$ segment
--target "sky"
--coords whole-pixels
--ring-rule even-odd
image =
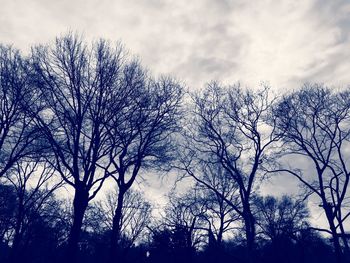
[[[311,82],[323,83],[333,88],[347,87],[350,82],[350,1],[342,0],[258,0],[254,1],[234,0],[175,0],[0,0],[0,43],[11,44],[27,53],[32,45],[52,42],[56,37],[73,30],[83,35],[88,40],[95,40],[102,37],[113,42],[121,41],[129,51],[140,59],[143,65],[155,74],[169,74],[181,81],[192,91],[200,88],[213,79],[225,84],[239,83],[254,88],[263,82],[271,85],[273,89],[283,92],[299,88],[303,83]],[[164,187],[164,182],[155,179],[148,184],[153,186],[150,192],[154,200],[161,202],[164,193],[168,190],[173,181],[169,179],[164,179],[169,187]],[[274,191],[282,194],[290,190],[292,182],[284,177],[277,177],[269,183]]]
[[[282,91],[296,89],[306,82],[319,82],[334,87],[346,87],[350,82],[350,75],[348,71],[350,64],[350,1],[342,0],[281,0],[277,1],[267,0],[248,1],[240,0],[176,0],[55,0],[0,0],[0,42],[13,45],[25,51],[29,50],[32,44],[52,42],[54,38],[71,30],[81,33],[88,39],[97,39],[101,37],[114,41],[121,40],[129,51],[140,58],[143,64],[156,74],[170,74],[184,82],[189,89],[197,89],[202,87],[208,82],[215,79],[225,84],[240,83],[246,86],[254,87],[265,81],[275,89]]]

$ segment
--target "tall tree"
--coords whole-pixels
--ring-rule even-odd
[[[127,102],[123,100],[128,91],[121,77],[123,64],[122,49],[120,45],[113,48],[104,40],[98,41],[89,46],[78,36],[69,34],[59,38],[57,38],[53,46],[38,46],[32,49],[32,75],[33,83],[36,87],[41,99],[39,104],[41,110],[36,116],[36,121],[41,130],[43,137],[51,147],[52,157],[47,159],[67,184],[73,188],[74,192],[73,206],[74,210],[73,223],[70,232],[67,251],[67,259],[75,263],[80,231],[88,202],[93,199],[101,188],[107,174],[108,164],[106,160],[111,146],[108,141],[108,131],[105,124],[115,116],[119,116]]]
[[[275,170],[279,172],[284,172],[295,176],[305,188],[308,195],[315,195],[320,201],[329,225],[329,229],[322,229],[331,234],[338,262],[342,262],[342,252],[341,239],[345,250],[349,251],[347,236],[344,227],[344,222],[350,215],[345,208],[349,195],[349,183],[350,177],[347,148],[350,141],[350,92],[346,90],[333,93],[329,88],[316,84],[314,85],[306,85],[300,90],[286,96],[279,102],[276,112],[278,127],[284,135],[283,156],[291,156],[309,164],[307,169],[302,169],[294,164]]]
[[[144,70],[136,63],[127,67],[126,81],[133,92],[126,98],[129,106],[125,108],[122,116],[114,115],[108,123],[108,131],[111,145],[113,145],[109,154],[109,158],[111,165],[108,171],[110,176],[115,180],[118,190],[118,198],[113,220],[113,226],[111,242],[111,261],[118,261],[118,243],[120,239],[123,210],[123,205],[126,192],[130,189],[138,176],[141,170],[146,170],[150,168],[155,168],[173,158],[171,154],[173,150],[172,136],[179,129],[177,124],[180,114],[180,110],[183,94],[182,87],[175,81],[170,78],[165,77],[155,80],[147,76]]]
[[[18,161],[24,157],[33,154],[35,151],[33,144],[38,136],[37,130],[34,125],[33,119],[28,110],[34,103],[35,96],[28,77],[27,70],[28,69],[26,60],[21,57],[19,51],[9,46],[0,45],[0,177],[4,176],[9,169]]]
[[[182,153],[180,169],[184,170],[198,182],[204,185],[222,197],[241,217],[244,223],[247,246],[247,258],[252,261],[253,255],[255,235],[255,219],[251,207],[252,196],[256,187],[256,182],[263,178],[265,168],[268,164],[268,151],[281,136],[275,133],[275,123],[269,120],[274,99],[269,97],[269,89],[265,87],[256,91],[242,88],[238,86],[228,87],[221,87],[215,82],[208,85],[204,91],[193,96],[193,113],[185,132],[186,144],[181,148]],[[238,198],[236,203],[225,196],[209,181],[205,171],[209,164],[214,164],[221,166],[224,171],[222,178],[235,185],[234,192]]]

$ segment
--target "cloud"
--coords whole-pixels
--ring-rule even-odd
[[[261,81],[267,81],[276,88],[284,90],[299,87],[304,81],[321,82],[331,85],[345,85],[350,82],[350,77],[347,71],[350,65],[349,33],[350,5],[347,1],[325,1],[317,0],[294,1],[290,0],[276,1],[266,0],[250,2],[239,0],[232,1],[226,0],[213,1],[205,0],[184,1],[136,0],[127,1],[119,0],[56,1],[40,0],[27,1],[21,0],[8,1],[0,0],[2,7],[0,13],[1,21],[0,39],[26,50],[34,43],[50,41],[56,36],[70,30],[77,30],[84,33],[88,39],[103,37],[113,40],[121,39],[132,53],[139,55],[145,65],[156,73],[172,74],[183,80],[191,87],[200,87],[214,78],[227,83],[239,81],[248,85],[255,86]]]

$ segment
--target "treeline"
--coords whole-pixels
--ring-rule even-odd
[[[78,35],[68,34],[58,38],[52,44],[33,46],[29,55],[25,56],[11,46],[0,45],[0,261],[6,262],[268,262],[348,262],[350,253],[347,226],[349,215],[349,191],[350,89],[336,91],[319,84],[308,85],[287,94],[275,96],[269,87],[263,86],[256,89],[243,88],[238,85],[223,86],[214,81],[196,92],[188,92],[181,83],[168,76],[154,77],[124,50],[122,44],[113,45],[103,39],[88,44]],[[160,171],[190,183],[184,194],[172,192],[161,216],[154,216],[153,207],[133,185],[143,176],[153,176]],[[275,197],[273,192],[260,195],[259,186],[277,175],[296,179],[299,183],[298,195]],[[310,197],[319,206],[329,227],[322,229],[310,224],[307,201]]]

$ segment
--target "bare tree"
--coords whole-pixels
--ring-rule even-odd
[[[255,198],[254,203],[256,211],[257,235],[260,241],[261,249],[261,253],[267,262],[282,262],[286,261],[295,262],[308,262],[305,258],[305,252],[315,240],[314,231],[309,227],[308,218],[309,213],[304,199],[296,196],[285,196],[278,197],[268,196]]]
[[[263,178],[265,168],[268,164],[268,153],[280,136],[275,133],[274,122],[269,120],[274,99],[269,97],[269,90],[266,86],[257,91],[243,89],[238,86],[224,88],[213,82],[204,91],[193,96],[193,115],[188,121],[188,126],[185,131],[186,145],[180,150],[184,153],[181,159],[180,168],[197,181],[212,190],[227,202],[242,219],[244,223],[247,246],[247,256],[251,261],[254,248],[255,230],[255,221],[251,206],[251,198],[256,187],[255,183]],[[222,194],[206,177],[201,168],[213,163],[221,166],[224,171],[223,177],[226,181],[235,185],[233,194],[237,196],[239,202],[234,202]]]
[[[120,241],[121,247],[125,252],[139,240],[146,229],[146,226],[150,223],[151,219],[152,206],[149,202],[145,200],[140,192],[131,189],[125,193],[124,198],[121,221],[120,223],[121,227],[120,231],[122,237]],[[95,218],[95,223],[92,228],[97,229],[102,227],[102,231],[111,232],[113,228],[113,219],[115,215],[116,206],[118,202],[118,192],[116,188],[108,191],[103,199],[93,203],[92,210],[92,218]]]
[[[216,189],[221,192],[221,195],[218,194],[205,186],[201,184],[197,184],[196,188],[197,202],[203,204],[205,207],[205,211],[202,216],[207,223],[208,241],[208,247],[216,249],[222,246],[223,239],[227,233],[232,235],[233,231],[239,229],[236,223],[241,220],[240,216],[235,212],[231,205],[222,198],[222,196],[226,196],[226,200],[227,199],[234,203],[235,201],[230,198],[235,197],[232,193],[235,192],[229,189],[230,184],[221,185],[217,185]]]
[[[19,51],[9,46],[0,45],[0,178],[18,161],[22,158],[35,152],[35,148],[33,144],[38,135],[37,130],[34,125],[33,119],[28,113],[28,109],[33,105],[35,96],[33,94],[27,72],[27,61],[21,57]]]
[[[171,231],[171,236],[173,248],[177,250],[175,253],[179,254],[178,256],[182,257],[186,262],[191,262],[193,259],[194,253],[205,244],[207,233],[207,222],[203,216],[206,210],[206,205],[203,203],[198,201],[195,191],[190,191],[181,196],[177,196],[173,193],[169,195],[169,202],[165,209],[165,214],[162,220],[162,224],[168,229]]]
[[[22,159],[22,161],[17,162],[6,176],[7,181],[14,187],[14,191],[16,195],[16,204],[13,228],[14,230],[12,241],[12,245],[11,262],[18,262],[17,258],[21,250],[24,236],[27,235],[28,229],[36,218],[37,216],[43,208],[52,197],[54,192],[62,185],[62,181],[54,178],[53,171],[46,162],[42,162],[41,160],[26,160]]]
[[[289,196],[282,196],[280,199],[272,196],[268,196],[264,197],[256,197],[254,204],[257,208],[257,222],[262,234],[273,242],[278,242],[281,238],[285,238],[295,240],[300,232],[308,227],[307,218],[308,220],[309,212],[304,201],[299,199],[293,200],[293,198]]]
[[[178,130],[177,121],[180,115],[180,109],[182,98],[182,87],[172,79],[164,77],[158,80],[151,79],[138,64],[131,64],[126,70],[125,80],[129,88],[134,91],[127,99],[128,103],[128,107],[124,111],[122,116],[115,115],[111,117],[108,128],[110,144],[114,146],[109,153],[109,157],[112,165],[108,171],[110,176],[115,180],[118,188],[118,198],[113,220],[113,228],[111,242],[111,261],[117,260],[118,256],[118,243],[120,239],[122,223],[124,196],[139,175],[140,171],[158,167],[173,158],[172,154],[173,150],[172,136]]]
[[[234,222],[238,222],[240,218],[234,211],[232,207],[219,195],[197,182],[192,189],[187,190],[185,194],[178,196],[171,194],[168,205],[165,211],[166,213],[163,222],[168,228],[181,227],[188,232],[188,244],[194,244],[193,247],[197,249],[206,244],[212,248],[219,248],[223,241],[224,235],[238,228],[234,226]],[[224,191],[228,189],[228,185],[225,185],[222,194],[226,195],[232,194]],[[219,190],[219,185],[217,189]]]
[[[348,90],[340,92],[332,92],[329,88],[316,84],[314,85],[305,85],[302,89],[284,97],[279,103],[275,113],[278,118],[278,126],[281,132],[285,134],[283,138],[284,144],[284,156],[288,156],[298,158],[297,160],[306,160],[309,165],[307,169],[301,169],[295,164],[277,169],[277,172],[284,172],[292,175],[297,178],[305,188],[308,195],[316,195],[320,201],[329,225],[329,229],[322,229],[331,234],[338,261],[341,262],[342,252],[340,241],[342,239],[345,250],[349,251],[348,243],[346,239],[346,233],[344,227],[344,222],[350,215],[346,210],[348,201],[348,187],[350,178],[347,148],[349,146],[350,126],[350,94]]]
[[[106,123],[115,116],[119,116],[127,101],[123,100],[125,95],[129,92],[121,79],[123,62],[122,51],[120,45],[113,49],[106,41],[101,40],[95,43],[90,47],[83,42],[80,37],[70,34],[57,39],[53,46],[38,46],[33,48],[31,60],[33,81],[41,98],[39,107],[41,111],[35,116],[37,124],[41,129],[43,136],[42,140],[46,140],[50,146],[53,158],[48,158],[49,162],[62,177],[66,183],[74,189],[74,198],[73,202],[74,214],[73,224],[69,236],[67,252],[67,259],[74,262],[79,240],[79,236],[85,211],[90,200],[94,198],[101,187],[107,175],[108,162],[106,161],[111,146],[108,142],[108,133],[106,127]]]

